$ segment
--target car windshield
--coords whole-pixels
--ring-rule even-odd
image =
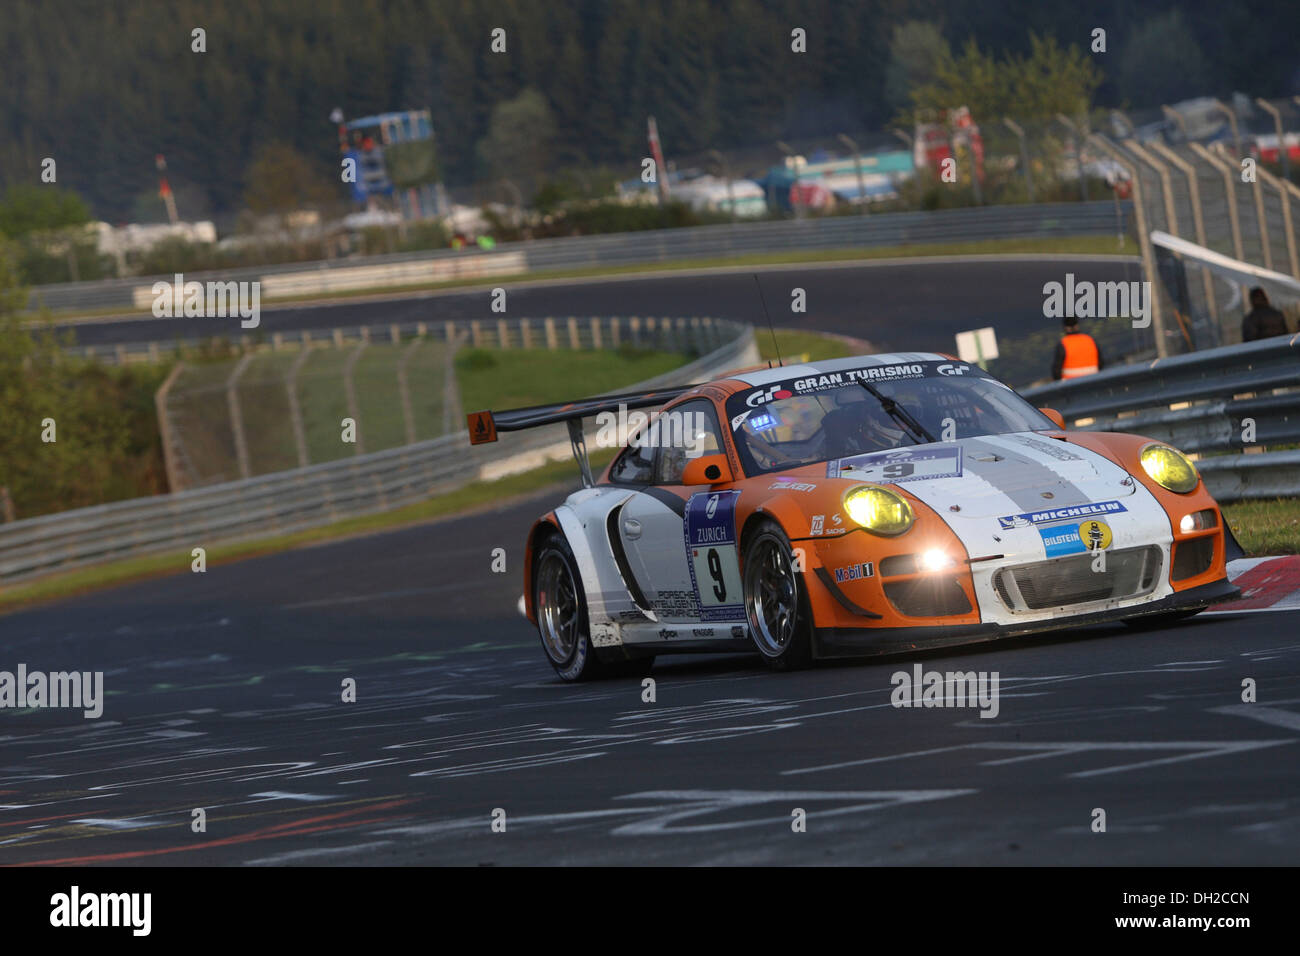
[[[927,361],[863,366],[773,383],[739,392],[728,400],[728,414],[737,450],[747,474],[753,475],[926,442],[926,432],[940,442],[978,436],[1055,429],[1054,423],[1010,389],[975,366],[953,361]]]

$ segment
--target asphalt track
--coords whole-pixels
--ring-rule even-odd
[[[944,653],[777,675],[747,655],[662,658],[655,665],[656,701],[645,703],[637,679],[578,686],[560,684],[544,661],[535,633],[516,613],[523,533],[531,519],[563,497],[555,490],[487,512],[139,583],[0,618],[0,669],[104,671],[106,712],[96,721],[67,710],[0,711],[0,864],[289,865],[364,864],[1291,864],[1300,846],[1300,611],[1218,613],[1145,634],[1110,625]],[[813,312],[821,326],[917,349],[932,331],[906,319],[949,300],[961,328],[977,325],[995,300],[1041,302],[1041,276],[1024,266],[963,294],[955,276],[914,286],[887,311],[897,324],[861,329],[852,271],[801,276],[813,305],[833,288],[843,297],[839,316]],[[891,676],[919,661],[925,670],[998,672],[1001,695],[998,717],[983,719],[976,710],[894,708]],[[655,303],[661,314],[723,312],[686,304]],[[507,573],[493,573],[491,550],[507,549]],[[1258,703],[1240,701],[1245,678],[1257,682]],[[795,808],[806,810],[806,832],[791,831]],[[206,811],[206,832],[193,832],[193,810]],[[356,702],[340,700],[347,678],[356,681]],[[1106,833],[1091,830],[1097,808],[1106,811]],[[497,809],[504,811],[505,832],[491,828]]]
[[[864,338],[883,349],[952,351],[955,332],[992,325],[1003,336],[1020,335],[1057,324],[1042,317],[1043,285],[1073,272],[1079,281],[1130,281],[1140,279],[1140,266],[1135,258],[1067,257],[1038,258],[932,259],[767,267],[757,270],[774,324],[784,327],[819,329]],[[764,323],[751,269],[691,274],[672,272],[595,281],[501,282],[507,290],[507,317],[628,316],[708,316]],[[368,301],[340,301],[326,305],[263,308],[258,331],[264,334],[373,325],[502,317],[490,311],[490,286]],[[142,318],[97,321],[73,327],[79,344],[98,345],[242,334],[237,319],[164,319]],[[791,312],[792,291],[805,289],[807,312]]]
[[[971,710],[893,708],[891,674],[912,668],[913,658],[771,675],[748,655],[663,658],[655,664],[656,703],[645,703],[637,679],[572,687],[553,678],[532,631],[516,612],[521,531],[533,515],[560,498],[555,492],[498,510],[127,586],[0,619],[5,668],[104,670],[106,713],[96,721],[68,711],[0,712],[0,863],[235,864],[1294,864],[1300,839],[1300,612],[1218,614],[1142,635],[1116,625],[920,658],[925,670],[998,671],[1002,700],[995,720]],[[508,573],[490,571],[492,547],[507,548]],[[1241,682],[1257,681],[1259,703],[1241,703]],[[1090,831],[1095,807],[1107,811],[1107,833]],[[192,832],[192,809],[207,811],[207,833]],[[807,833],[792,832],[793,809],[807,811]],[[356,680],[356,703],[341,702],[343,679]],[[505,810],[506,832],[492,832],[492,812]]]

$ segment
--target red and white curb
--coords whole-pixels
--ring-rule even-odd
[[[1237,559],[1227,564],[1228,578],[1242,591],[1242,599],[1213,606],[1206,613],[1274,610],[1275,611],[1300,609],[1300,555]]]

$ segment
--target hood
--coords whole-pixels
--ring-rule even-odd
[[[1034,513],[1120,499],[1135,493],[1136,483],[1125,470],[1103,456],[1082,447],[1031,432],[1024,432],[905,447],[893,451],[872,453],[827,462],[827,476],[894,485],[921,500],[948,521]]]

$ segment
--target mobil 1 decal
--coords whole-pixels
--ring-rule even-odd
[[[724,622],[743,621],[745,617],[738,554],[735,510],[740,491],[716,491],[693,494],[686,503],[684,523],[688,562],[703,622]]]
[[[830,461],[827,465],[827,477],[846,477],[882,483],[893,483],[907,481],[959,477],[962,473],[962,450],[960,445],[935,444],[919,448],[903,448],[891,451],[869,453]]]

